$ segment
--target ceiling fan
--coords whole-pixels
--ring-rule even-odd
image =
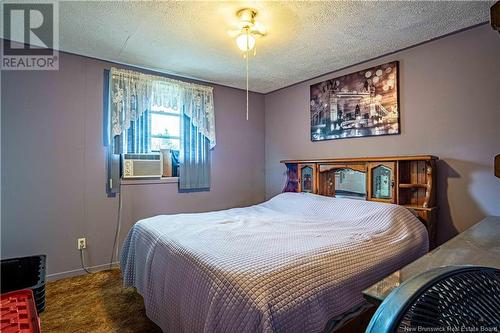
[[[256,39],[267,34],[267,30],[263,24],[255,20],[257,13],[256,9],[244,8],[237,11],[236,15],[239,19],[236,25],[237,29],[228,31],[230,37],[234,38],[239,49],[244,52],[243,55],[246,60],[246,119],[249,120],[249,51],[254,50],[254,57],[256,54]]]
[[[250,8],[244,8],[237,11],[236,15],[239,19],[236,25],[236,29],[228,31],[228,35],[233,38],[236,38],[236,44],[243,52],[247,52],[255,48],[257,38],[264,36],[268,33],[264,25],[261,22],[254,20],[257,15],[257,10]]]

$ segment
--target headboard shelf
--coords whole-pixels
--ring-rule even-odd
[[[431,247],[434,246],[437,209],[435,190],[436,164],[438,157],[431,155],[367,157],[296,160],[281,160],[287,166],[287,182],[283,192],[308,192],[328,196],[354,197],[360,199],[397,204],[411,209],[420,219],[428,229]]]
[[[430,155],[419,155],[409,156],[404,155],[400,156],[370,157],[362,157],[340,158],[319,159],[293,160],[281,160],[280,163],[353,163],[357,162],[394,161],[418,161],[435,160],[440,159],[436,156]]]

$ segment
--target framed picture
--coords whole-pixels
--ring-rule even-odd
[[[399,90],[398,81],[399,63],[395,61],[370,68],[319,83],[310,86],[310,105],[311,139],[313,141],[358,137],[400,134]]]

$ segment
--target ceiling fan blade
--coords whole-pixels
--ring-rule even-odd
[[[254,34],[255,33],[262,35],[266,35],[267,34],[267,30],[263,24],[257,21],[256,21],[251,30]]]

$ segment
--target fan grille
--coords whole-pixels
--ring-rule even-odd
[[[479,326],[496,329],[500,333],[500,270],[485,270],[463,271],[447,277],[431,286],[422,293],[418,297],[404,313],[400,322],[397,332],[427,331],[433,331],[432,328],[447,328],[451,331],[465,327],[477,328]]]

